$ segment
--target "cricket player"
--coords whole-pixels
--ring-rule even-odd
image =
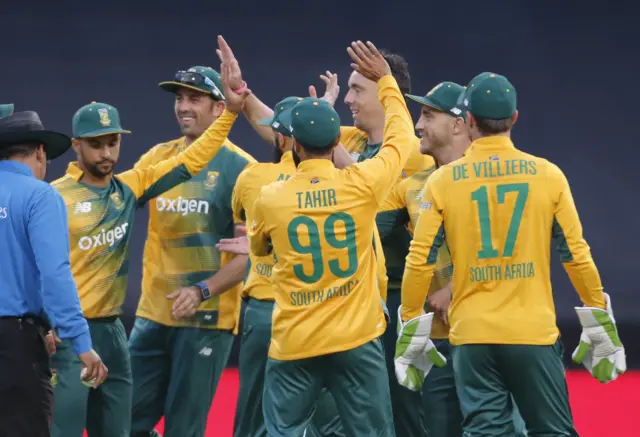
[[[453,299],[449,310],[450,338],[457,391],[463,415],[464,436],[514,436],[511,394],[519,408],[530,436],[576,436],[570,409],[550,283],[550,249],[552,240],[581,299],[587,307],[577,309],[584,330],[577,362],[588,355],[595,375],[604,381],[613,379],[626,368],[624,354],[610,308],[587,244],[566,177],[555,164],[516,149],[510,137],[511,130],[518,117],[515,88],[504,76],[485,72],[471,82],[462,99],[472,142],[464,157],[440,168],[428,178],[421,201],[420,212],[403,280],[401,316],[404,325],[398,340],[398,352],[409,366],[397,366],[396,372],[422,378],[437,355],[427,337],[430,333],[429,315],[423,315],[423,305],[432,280],[437,254],[445,238],[455,267],[453,275]]]
[[[443,166],[461,158],[470,144],[468,130],[465,124],[464,113],[457,106],[458,99],[464,92],[464,87],[452,82],[441,82],[424,96],[410,95],[404,96],[421,104],[420,117],[416,125],[416,130],[420,139],[420,152],[431,156],[435,159],[436,166],[418,172],[395,185],[377,217],[376,222],[381,225],[380,232],[384,235],[399,222],[414,230],[419,216],[419,209],[425,183],[437,167]],[[448,361],[445,367],[440,368],[436,367],[430,371],[421,389],[425,429],[429,437],[458,437],[462,435],[462,415],[456,390],[449,342],[448,309],[451,301],[453,266],[447,246],[444,242],[438,251],[434,275],[427,297],[426,310],[435,312],[431,333],[435,345]],[[524,423],[514,407],[514,417],[517,435],[524,435]]]
[[[117,109],[111,105],[94,102],[79,109],[72,118],[73,146],[79,160],[69,164],[66,174],[51,184],[61,193],[67,207],[70,232],[71,267],[77,286],[83,312],[88,321],[94,347],[103,358],[110,371],[110,377],[97,390],[89,390],[80,379],[81,364],[69,342],[61,342],[52,358],[55,403],[52,430],[53,436],[68,437],[82,437],[85,426],[90,436],[122,437],[130,434],[132,379],[126,332],[119,318],[125,297],[128,274],[128,252],[136,208],[144,199],[156,196],[199,173],[219,151],[237,115],[227,112],[214,123],[194,146],[175,156],[144,169],[133,169],[113,176],[113,170],[118,160],[122,134],[131,133],[122,128]]]
[[[149,204],[149,224],[143,259],[142,293],[129,343],[134,381],[133,400],[132,437],[148,436],[162,415],[165,420],[164,437],[198,437],[204,435],[207,417],[216,388],[231,351],[239,306],[239,292],[249,257],[220,253],[215,246],[219,239],[233,237],[232,191],[239,173],[255,159],[225,138],[223,148],[195,177],[160,196],[144,198]],[[173,157],[192,146],[210,124],[224,113],[225,105],[220,75],[210,67],[198,66],[176,73],[175,80],[161,83],[160,88],[175,94],[175,112],[183,137],[152,147],[135,165],[135,169],[144,169]]]
[[[375,213],[409,156],[413,131],[409,114],[387,63],[373,45],[357,42],[348,49],[357,69],[378,84],[380,96],[386,111],[385,141],[378,158],[340,170],[336,169],[331,160],[333,148],[339,143],[341,119],[328,102],[308,97],[293,107],[289,122],[295,142],[294,149],[301,159],[295,174],[287,180],[264,187],[255,203],[249,230],[251,252],[258,257],[275,253],[277,260],[272,272],[276,304],[273,315],[272,337],[266,371],[263,406],[268,436],[300,436],[311,419],[321,388],[326,387],[335,399],[346,436],[395,436],[382,345],[379,338],[387,327],[377,283],[376,263],[373,245]]]
[[[395,423],[396,435],[401,436],[423,436],[425,432],[421,408],[421,397],[419,393],[411,391],[399,384],[394,373],[394,354],[397,335],[397,310],[400,304],[400,293],[405,261],[412,236],[406,227],[396,222],[391,229],[386,231],[382,241],[387,266],[388,288],[387,307],[392,318],[383,338]],[[376,84],[354,71],[349,78],[349,89],[344,99],[353,116],[353,127],[341,127],[341,142],[358,163],[376,156],[381,147],[384,124],[384,111],[376,95]],[[412,145],[410,157],[402,171],[402,175],[398,175],[397,181],[426,169],[433,168],[434,162],[431,157],[420,153],[420,140],[413,135],[410,139]],[[381,51],[390,67],[403,95],[410,92],[411,82],[407,63],[401,55]],[[384,223],[378,223],[378,227],[384,226]]]

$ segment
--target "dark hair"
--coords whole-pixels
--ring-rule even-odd
[[[411,90],[411,80],[409,72],[408,64],[404,57],[398,54],[393,53],[385,49],[380,49],[379,51],[389,65],[393,76],[396,80],[402,94],[408,94]]]
[[[5,148],[0,148],[0,160],[8,160],[15,157],[27,157],[32,155],[38,148],[39,144],[35,143],[26,143],[24,144],[17,144],[9,146]]]
[[[490,119],[478,117],[474,116],[479,132],[485,136],[489,136],[502,133],[510,130],[513,126],[513,122],[512,118],[496,119]]]
[[[298,143],[304,149],[304,153],[313,158],[323,156],[330,152],[333,148],[335,144],[335,143],[330,144],[329,146],[321,147],[313,147],[311,148],[307,147],[303,144],[298,141]]]

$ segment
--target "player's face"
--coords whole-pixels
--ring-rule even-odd
[[[121,137],[120,134],[111,134],[98,137],[74,139],[73,146],[78,156],[78,160],[86,171],[96,178],[103,178],[110,175],[119,157]]]
[[[416,125],[416,130],[420,139],[420,152],[423,154],[432,155],[434,151],[451,144],[453,137],[453,130],[455,123],[455,118],[445,113],[426,106],[422,106],[420,117]]]
[[[224,109],[224,104],[221,102],[216,102],[207,94],[186,88],[181,88],[176,92],[175,109],[175,113],[180,126],[182,135],[192,140],[198,138],[220,115]]]
[[[354,126],[366,132],[368,132],[384,123],[384,108],[378,98],[377,84],[371,80],[367,79],[358,72],[353,72],[350,77],[348,82],[349,90],[345,97],[344,101],[351,111],[353,119]]]

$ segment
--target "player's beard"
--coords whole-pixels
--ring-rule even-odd
[[[85,170],[89,173],[94,177],[99,179],[103,179],[108,177],[112,174],[115,163],[111,161],[103,161],[96,164],[90,164],[85,162],[84,164]],[[104,163],[110,163],[111,165],[108,171],[101,170],[99,165]]]

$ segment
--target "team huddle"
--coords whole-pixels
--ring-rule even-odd
[[[54,394],[53,436],[80,437],[86,428],[89,437],[154,437],[156,423],[164,416],[164,437],[203,437],[210,406],[236,334],[241,336],[239,365],[240,385],[233,437],[376,437],[576,436],[569,402],[550,280],[550,251],[555,248],[584,306],[575,308],[584,332],[572,357],[601,382],[613,381],[626,370],[624,349],[618,335],[609,296],[604,293],[565,175],[555,164],[517,149],[509,136],[518,118],[516,89],[506,77],[490,72],[478,74],[464,87],[453,82],[441,82],[424,95],[411,95],[408,68],[403,58],[358,41],[347,48],[353,67],[345,100],[353,116],[353,126],[346,127],[333,107],[339,97],[338,77],[327,70],[325,96],[288,96],[270,108],[249,90],[235,55],[222,37],[218,37],[220,72],[200,65],[180,72],[159,87],[175,95],[175,111],[183,137],[150,148],[129,171],[113,174],[125,131],[115,106],[95,102],[79,109],[73,117],[73,147],[79,160],[70,163],[64,176],[52,183],[67,205],[72,270],[94,347],[108,369],[106,380],[82,381],[82,365],[69,341],[60,341],[52,358]],[[149,205],[148,237],[144,247],[142,293],[129,340],[119,317],[126,295],[129,245],[136,209]],[[227,138],[241,113],[273,152],[273,162],[260,163]],[[415,125],[404,98],[415,103],[421,114]],[[238,333],[241,300],[246,301],[242,330]]]

